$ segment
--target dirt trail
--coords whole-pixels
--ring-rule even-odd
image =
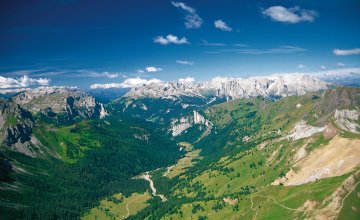
[[[145,196],[146,194],[143,195],[134,199],[130,201],[126,204],[127,215],[122,219],[124,219],[128,218],[130,214],[129,205],[131,203]]]
[[[359,183],[358,181],[354,186],[346,195],[341,201],[341,204],[339,210],[341,210],[344,204],[345,199],[354,191]],[[339,211],[336,216],[335,219],[337,219],[339,214],[340,214],[340,211]]]
[[[338,216],[344,204],[345,199],[354,191],[356,187],[359,183],[360,177],[360,170],[359,170],[345,180],[337,189],[334,193],[325,199],[324,200],[322,204],[323,206],[319,209],[312,213],[313,217],[317,218],[318,219],[336,219]]]
[[[282,207],[282,208],[293,211],[305,211],[302,209],[298,208],[296,209],[288,207],[279,203],[275,200],[275,198],[268,196],[258,196],[261,197],[265,197],[263,198],[271,199],[274,203],[275,204]]]

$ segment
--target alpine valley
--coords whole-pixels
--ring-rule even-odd
[[[222,219],[360,219],[360,88],[344,86],[348,80],[325,76],[318,78],[307,75],[287,74],[244,78],[217,78],[202,82],[186,81],[149,83],[135,87],[122,96],[115,97],[102,93],[88,93],[72,87],[41,87],[29,89],[8,95],[0,100],[0,219]],[[354,73],[348,77],[360,77]],[[102,104],[100,100],[109,100]]]

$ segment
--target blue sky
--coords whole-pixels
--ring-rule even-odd
[[[144,80],[155,78],[165,81],[192,76],[197,80],[206,80],[215,76],[240,77],[288,72],[314,72],[350,68],[360,68],[360,2],[356,0],[322,1],[304,0],[271,1],[241,0],[214,0],[180,1],[162,0],[100,1],[50,0],[33,2],[13,0],[6,3],[2,1],[0,9],[0,77],[0,88],[16,88],[43,85],[71,85],[87,89],[93,84],[115,83],[117,87],[126,79],[138,77]]]

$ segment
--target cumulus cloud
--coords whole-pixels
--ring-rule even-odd
[[[306,66],[302,64],[300,64],[299,63],[298,68],[305,68]]]
[[[346,65],[340,62],[336,64],[338,65],[336,66],[340,67],[344,67]]]
[[[135,78],[131,78],[127,79],[121,83],[114,83],[98,84],[94,84],[89,87],[92,89],[102,89],[121,88],[131,88],[138,87],[143,85],[156,84],[162,83],[162,81],[158,79],[155,78],[147,80],[148,79],[144,79],[137,77]]]
[[[183,83],[194,83],[195,81],[196,80],[192,77],[185,77],[187,78],[182,78],[178,79],[178,82]]]
[[[208,86],[212,88],[221,88],[222,84],[223,84],[229,81],[229,80],[233,80],[234,78],[225,77],[217,76],[211,79],[211,80],[207,82]],[[238,79],[240,79],[239,77]]]
[[[24,77],[16,78],[6,77],[0,76],[0,89],[17,88],[23,88],[28,87],[34,85],[40,85],[42,86],[47,85],[50,83],[50,79],[44,78],[31,78],[26,75],[22,76]]]
[[[197,14],[195,9],[189,6],[182,2],[176,2],[172,1],[172,5],[179,9],[180,10],[185,14],[184,21],[185,19],[185,27],[188,29],[196,29],[200,28],[203,23],[203,21],[201,17]]]
[[[262,12],[264,15],[269,17],[273,20],[278,22],[287,23],[293,24],[303,22],[312,22],[314,21],[316,16],[317,16],[317,12],[312,10],[308,10],[302,9],[299,7],[286,8],[282,6],[273,6],[266,9],[263,9]]]
[[[155,67],[151,66],[147,67],[144,69],[148,72],[157,72],[162,71],[162,68]]]
[[[186,65],[192,65],[195,63],[191,61],[181,60],[177,60],[175,61],[179,64]]]
[[[334,49],[333,52],[334,54],[339,56],[350,55],[355,55],[360,54],[360,48],[355,48],[353,49],[348,50],[338,49]]]
[[[215,28],[217,28],[223,31],[226,31],[231,32],[232,30],[232,28],[227,25],[224,21],[220,20],[216,20],[214,23]]]
[[[179,45],[182,44],[190,44],[187,39],[188,38],[184,37],[180,38],[174,35],[170,34],[165,37],[163,36],[157,36],[154,38],[154,42],[162,45],[175,44]]]

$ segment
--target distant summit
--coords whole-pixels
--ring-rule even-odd
[[[234,100],[240,98],[246,98],[260,96],[271,99],[295,95],[302,95],[308,92],[316,91],[325,89],[328,87],[328,83],[318,79],[318,78],[306,75],[274,75],[268,76],[250,77],[245,79],[239,78],[227,78],[217,77],[207,81],[197,83],[195,82],[172,82],[143,85],[144,86],[134,88],[125,95],[125,97],[137,99],[140,98],[157,98],[174,99],[181,96],[200,97],[219,97]]]

